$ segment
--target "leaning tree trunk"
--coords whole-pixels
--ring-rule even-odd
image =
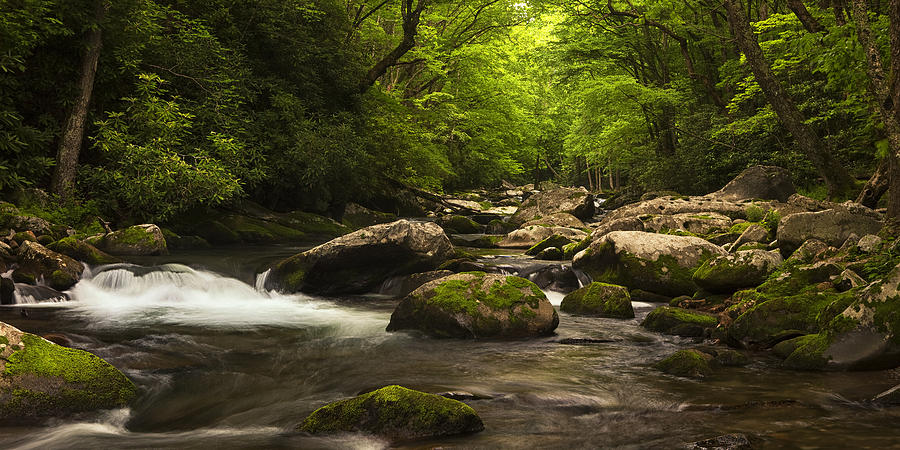
[[[81,66],[78,87],[78,95],[67,118],[59,143],[56,165],[53,175],[51,186],[51,191],[67,199],[72,193],[88,110],[88,106],[90,102],[102,44],[102,34],[101,23],[106,15],[110,6],[107,0],[99,0],[94,15],[94,24],[86,36],[86,47]]]
[[[823,142],[809,126],[805,124],[805,119],[793,101],[786,92],[763,55],[762,51],[738,0],[725,0],[724,5],[735,35],[736,42],[739,49],[744,54],[756,80],[768,101],[784,126],[794,137],[802,151],[812,163],[824,181],[832,198],[848,191],[853,183],[846,169],[834,159]]]
[[[391,67],[397,65],[400,59],[415,46],[415,40],[421,15],[425,6],[425,0],[418,0],[414,7],[413,0],[401,0],[401,7],[403,36],[401,41],[390,53],[386,55],[368,70],[364,78],[360,84],[360,91],[364,93]]]
[[[876,208],[878,203],[881,198],[888,190],[890,186],[891,166],[889,157],[880,162],[875,172],[867,182],[857,198],[856,202],[873,209]]]
[[[853,0],[853,14],[856,24],[858,39],[865,53],[867,65],[867,74],[870,80],[869,88],[875,108],[882,118],[890,149],[888,160],[890,165],[889,177],[890,193],[888,204],[888,217],[895,221],[900,218],[900,0],[891,0],[889,8],[890,21],[891,67],[889,75],[885,73],[881,55],[870,26],[866,0]]]

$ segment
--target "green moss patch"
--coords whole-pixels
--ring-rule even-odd
[[[349,399],[335,402],[318,409],[308,416],[298,428],[299,431],[315,434],[331,434],[341,432],[362,432],[371,433],[398,442],[424,438],[477,432],[484,429],[483,422],[472,408],[461,402],[435,395],[408,389],[397,385],[392,385]]]
[[[136,395],[136,387],[119,371],[99,357],[84,351],[58,346],[39,337],[27,333],[22,336],[23,348],[11,354],[6,363],[2,376],[13,388],[0,388],[0,399],[7,400],[0,408],[0,417],[53,415],[63,413],[125,406]]]
[[[579,289],[565,296],[559,309],[573,314],[592,315],[603,317],[627,319],[634,318],[634,313],[629,292],[625,287],[603,283],[594,282],[589,285]]]
[[[677,335],[685,337],[701,337],[707,334],[709,330],[717,326],[718,322],[717,317],[709,314],[688,310],[681,308],[666,306],[662,306],[657,308],[648,315],[641,324],[641,326],[650,330],[667,334]]]
[[[695,378],[700,378],[708,376],[712,374],[712,369],[710,363],[712,356],[697,350],[680,350],[663,360],[655,364],[654,368],[671,375]]]

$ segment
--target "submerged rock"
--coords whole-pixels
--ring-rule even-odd
[[[62,254],[50,250],[35,242],[25,241],[19,249],[19,268],[14,271],[13,276],[14,280],[34,285],[41,277],[51,288],[62,291],[69,288],[78,282],[84,270],[84,266],[76,260]]]
[[[126,406],[136,395],[136,389],[133,383],[118,370],[100,358],[88,352],[62,347],[33,334],[25,333],[0,321],[0,419],[9,422],[24,422],[41,417],[65,415],[71,413]]]
[[[719,436],[712,438],[691,443],[686,446],[688,450],[749,450],[753,448],[752,444],[746,435],[739,433],[733,433]]]
[[[416,329],[435,337],[464,338],[513,338],[549,335],[558,325],[559,320],[557,312],[537,285],[523,278],[480,272],[467,272],[449,276],[424,284],[402,300],[393,313],[386,331],[396,331],[406,329]]]
[[[132,256],[157,255],[167,254],[168,252],[166,241],[161,229],[156,225],[152,224],[144,224],[134,226],[106,234],[94,243],[97,248],[113,255]]]
[[[484,429],[483,422],[473,409],[460,401],[392,385],[352,398],[332,403],[318,409],[309,415],[298,428],[299,431],[315,434],[331,434],[343,432],[361,432],[370,433],[387,439],[395,443],[419,439],[478,432]]]
[[[713,356],[698,350],[690,349],[677,351],[672,355],[654,365],[655,368],[665,373],[677,376],[695,378],[700,378],[708,376],[712,374],[712,369],[710,364],[713,360]]]
[[[400,220],[387,224],[374,225],[340,237],[319,246],[276,263],[267,281],[267,289],[279,289],[289,292],[301,291],[326,295],[348,294],[370,292],[379,287],[384,280],[394,276],[423,272],[433,270],[454,256],[453,248],[447,236],[439,226],[433,223],[419,223],[406,220]]]
[[[673,297],[680,295],[689,295],[696,291],[697,287],[692,278],[694,270],[710,258],[727,254],[725,250],[718,246],[696,237],[667,235],[633,231],[616,231],[608,234],[598,241],[592,242],[589,248],[577,254],[573,261],[573,267],[589,274],[594,280],[625,286],[632,289],[641,289]]]
[[[615,285],[594,282],[589,285],[572,292],[565,296],[560,306],[560,310],[573,314],[625,319],[634,318],[634,311],[632,307],[630,294],[627,288]]]
[[[583,221],[591,219],[595,213],[594,196],[582,188],[558,188],[532,195],[524,201],[514,215],[510,218],[510,222],[516,225],[521,225],[527,222],[541,219],[546,216],[562,212],[568,213]]]
[[[675,307],[661,306],[652,311],[642,322],[641,326],[649,330],[667,334],[676,335],[686,337],[702,337],[708,334],[709,331],[717,326],[718,322],[718,318],[710,314],[693,311]]]

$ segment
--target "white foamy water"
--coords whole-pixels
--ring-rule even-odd
[[[562,301],[566,294],[557,291],[545,290],[544,292],[551,304],[555,306],[561,306]]]
[[[381,332],[388,321],[387,313],[364,311],[338,305],[332,302],[297,294],[288,295],[258,289],[243,282],[214,273],[171,264],[154,268],[144,268],[136,266],[116,266],[98,270],[82,279],[69,293],[73,301],[66,303],[72,312],[85,316],[98,326],[124,326],[155,323],[175,325],[230,327],[280,326],[297,327],[335,326],[341,329],[342,334],[358,335]],[[261,285],[264,277],[260,276],[256,284]]]

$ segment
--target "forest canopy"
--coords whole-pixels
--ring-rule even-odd
[[[248,198],[274,209],[302,209],[339,215],[346,202],[366,202],[399,184],[436,192],[547,181],[604,190],[668,190],[690,195],[714,190],[750,164],[786,166],[809,196],[859,200],[874,207],[887,185],[884,181],[900,149],[900,91],[900,1],[636,0],[557,2],[553,1],[341,0],[0,0],[0,189],[7,193],[31,187],[52,191],[66,207],[128,221],[164,221],[188,212]]]

